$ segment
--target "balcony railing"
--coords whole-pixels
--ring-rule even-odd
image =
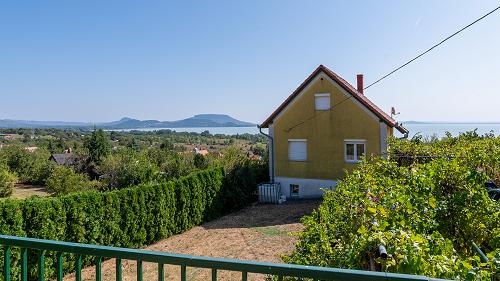
[[[28,281],[28,251],[37,251],[37,273],[39,281],[43,281],[45,277],[45,268],[44,255],[49,252],[56,252],[56,280],[63,280],[63,260],[66,255],[72,254],[76,255],[76,259],[74,271],[76,280],[82,280],[82,260],[84,256],[91,256],[95,258],[95,276],[98,281],[102,279],[102,259],[116,258],[116,280],[122,280],[122,260],[135,260],[137,265],[137,280],[143,280],[143,262],[150,262],[158,264],[158,280],[164,280],[164,273],[165,265],[172,265],[179,266],[181,274],[179,278],[183,281],[187,280],[186,272],[188,267],[211,269],[212,280],[217,280],[217,272],[223,270],[241,272],[241,280],[246,281],[249,273],[257,273],[272,276],[276,276],[279,281],[286,277],[295,277],[313,280],[361,280],[366,281],[391,280],[395,281],[414,280],[441,280],[421,276],[354,270],[285,264],[279,264],[231,259],[201,257],[152,251],[74,243],[19,237],[0,235],[0,243],[3,247],[4,261],[4,281],[11,281],[11,250],[18,247],[21,252],[21,280]]]

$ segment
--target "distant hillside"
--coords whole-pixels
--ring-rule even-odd
[[[106,129],[128,129],[151,128],[170,128],[193,127],[246,127],[255,126],[255,124],[248,122],[238,120],[227,115],[219,114],[200,114],[192,117],[175,121],[141,120],[125,117],[117,121],[100,123],[80,122],[48,121],[34,121],[20,120],[0,119],[0,128],[90,128],[94,127]]]

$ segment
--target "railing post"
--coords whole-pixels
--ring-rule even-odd
[[[116,270],[115,268],[116,274],[116,281],[122,281],[122,260],[120,259],[116,259]]]
[[[77,281],[81,281],[82,279],[81,275],[82,265],[82,255],[80,255],[78,254],[76,258],[75,265],[75,280]]]
[[[38,280],[40,281],[44,281],[45,270],[44,265],[45,267],[44,255],[44,251],[42,250],[38,250],[38,263],[37,261],[38,267]]]
[[[248,279],[248,273],[245,271],[243,271],[242,274],[242,281],[247,281]]]
[[[95,261],[96,267],[96,281],[101,281],[102,279],[102,257],[96,257]]]
[[[164,264],[162,263],[158,263],[158,281],[164,281]]]
[[[9,246],[5,246],[4,249],[4,279],[5,281],[9,281],[11,280],[10,263],[10,259],[11,247]]]
[[[212,281],[216,281],[217,279],[217,270],[216,268],[212,268]]]
[[[181,281],[186,281],[187,279],[187,269],[185,265],[182,265],[181,268]]]
[[[141,260],[137,260],[137,281],[142,281],[143,279],[142,266],[142,262]]]
[[[56,257],[56,264],[57,268],[56,271],[56,275],[57,281],[62,281],[64,276],[63,271],[63,252],[57,252]]]
[[[21,251],[21,280],[24,281],[28,281],[28,271],[27,267],[28,253],[28,249],[26,248],[22,248]]]

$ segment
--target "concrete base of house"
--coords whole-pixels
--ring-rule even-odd
[[[280,177],[275,177],[275,182],[279,182],[281,186],[281,194],[285,196],[290,199],[297,198],[321,198],[324,192],[324,189],[333,189],[337,184],[337,180],[311,179],[300,178]],[[298,187],[298,193],[297,190],[297,185]]]

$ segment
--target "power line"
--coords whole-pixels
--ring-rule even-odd
[[[417,56],[390,72],[374,82],[367,86],[363,88],[363,90],[367,89],[372,86],[378,83],[389,76],[421,57],[432,50],[458,34],[471,26],[485,18],[500,9],[500,6],[497,7],[481,17],[452,34],[433,46]],[[316,113],[310,117],[284,130],[285,132],[289,132],[295,128],[305,123],[310,120],[314,119],[318,114]],[[342,100],[338,103],[330,107],[327,111],[331,110],[353,97],[352,95]],[[327,112],[323,111],[319,113]]]
[[[471,26],[485,18],[500,9],[500,6],[497,7],[481,17],[452,34],[433,46],[417,56],[413,58],[404,64],[395,69],[390,72],[369,85],[364,88],[364,90],[369,88],[374,85],[378,83],[389,76],[406,66],[424,55],[445,42]]]
[[[295,128],[305,123],[310,120],[314,119],[319,114],[330,111],[331,110],[353,97],[353,95],[351,95],[346,98],[343,99],[336,104],[332,105],[328,110],[320,111],[319,113],[315,112],[315,114],[308,118],[284,130],[285,132],[289,132]]]

